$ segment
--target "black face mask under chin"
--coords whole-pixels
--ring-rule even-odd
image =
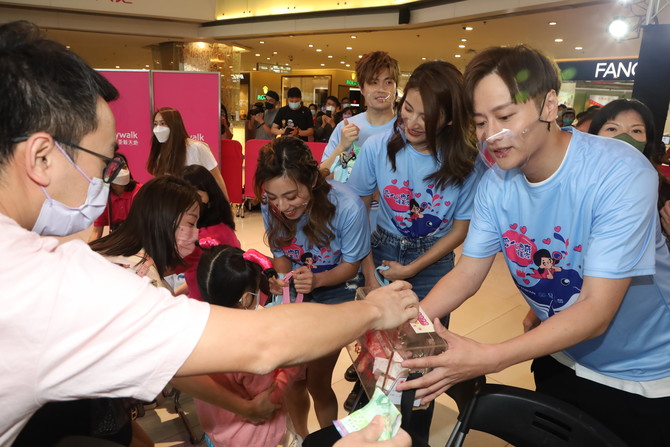
[[[549,121],[541,119],[542,111],[543,111],[546,99],[547,93],[544,97],[541,104],[540,111],[539,109],[538,121],[542,123],[546,123],[547,125],[547,131],[549,132],[551,128],[551,125],[552,121]]]

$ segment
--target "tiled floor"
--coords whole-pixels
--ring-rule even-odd
[[[452,314],[450,326],[450,330],[482,342],[491,343],[507,339],[522,332],[522,320],[528,308],[519,295],[501,258],[497,258],[489,275],[477,294],[470,299]],[[157,447],[180,446],[189,446],[188,435],[182,423],[174,412],[171,401],[159,397],[157,410],[150,410],[139,421],[155,442]],[[431,429],[430,444],[434,447],[444,446],[457,418],[456,405],[448,396],[444,395],[438,398]],[[255,248],[269,255],[269,250],[263,240],[264,232],[262,220],[259,212],[246,212],[246,218],[236,218],[237,234],[243,249]],[[534,389],[532,377],[529,371],[529,361],[488,376],[488,381],[492,383],[501,383],[525,388]],[[348,355],[343,349],[333,375],[333,387],[341,406],[351,389],[351,384],[343,380],[343,374],[350,363]],[[473,431],[466,439],[465,447],[502,447],[507,444],[491,436]],[[198,436],[202,433],[190,398],[185,396],[181,399],[183,405],[188,412],[188,416]],[[310,414],[309,424],[310,430],[318,430],[318,425],[313,410]],[[346,417],[346,412],[340,407],[339,417]]]

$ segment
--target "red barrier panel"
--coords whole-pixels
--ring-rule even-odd
[[[242,145],[236,140],[221,139],[221,161],[219,165],[223,179],[226,185],[230,203],[240,204],[243,203],[243,191],[242,174],[243,164]]]
[[[269,140],[252,139],[245,142],[244,162],[245,160],[244,175],[244,198],[255,198],[254,187],[254,181],[258,158],[261,147],[267,144]]]
[[[327,143],[319,142],[308,142],[307,144],[311,151],[315,160],[320,164],[321,163],[321,159],[326,146],[327,146]]]

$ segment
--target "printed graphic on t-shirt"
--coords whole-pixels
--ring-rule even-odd
[[[296,243],[298,239],[294,238],[291,244],[282,248],[285,256],[291,260],[294,264],[298,264],[309,267],[313,273],[317,273],[330,270],[336,266],[336,263],[339,258],[340,250],[332,252],[327,248],[319,248],[311,245],[306,248]]]
[[[519,266],[512,274],[517,286],[526,297],[536,304],[536,310],[546,312],[546,318],[568,307],[577,300],[582,286],[581,265],[574,266],[568,260],[573,259],[581,259],[582,245],[571,245],[569,238],[565,239],[560,233],[561,226],[554,227],[553,236],[530,238],[527,234],[528,228],[513,222],[502,236],[503,242],[504,254],[508,260]]]
[[[393,225],[405,236],[414,238],[429,236],[437,232],[441,225],[449,223],[449,219],[442,219],[435,214],[442,215],[446,213],[438,212],[438,208],[451,206],[451,201],[443,202],[444,196],[433,192],[434,185],[430,184],[424,191],[415,192],[409,185],[409,181],[404,181],[400,187],[397,179],[392,179],[390,185],[383,187],[383,198],[394,213]]]

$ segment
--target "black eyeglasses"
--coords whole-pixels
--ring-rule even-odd
[[[105,166],[103,172],[102,179],[104,183],[111,183],[117,176],[122,169],[126,166],[126,162],[120,155],[110,158],[88,149],[82,147],[75,144],[54,138],[57,141],[64,145],[93,155],[105,161]],[[25,141],[29,138],[27,137],[18,137],[10,139],[13,143],[17,143]]]

